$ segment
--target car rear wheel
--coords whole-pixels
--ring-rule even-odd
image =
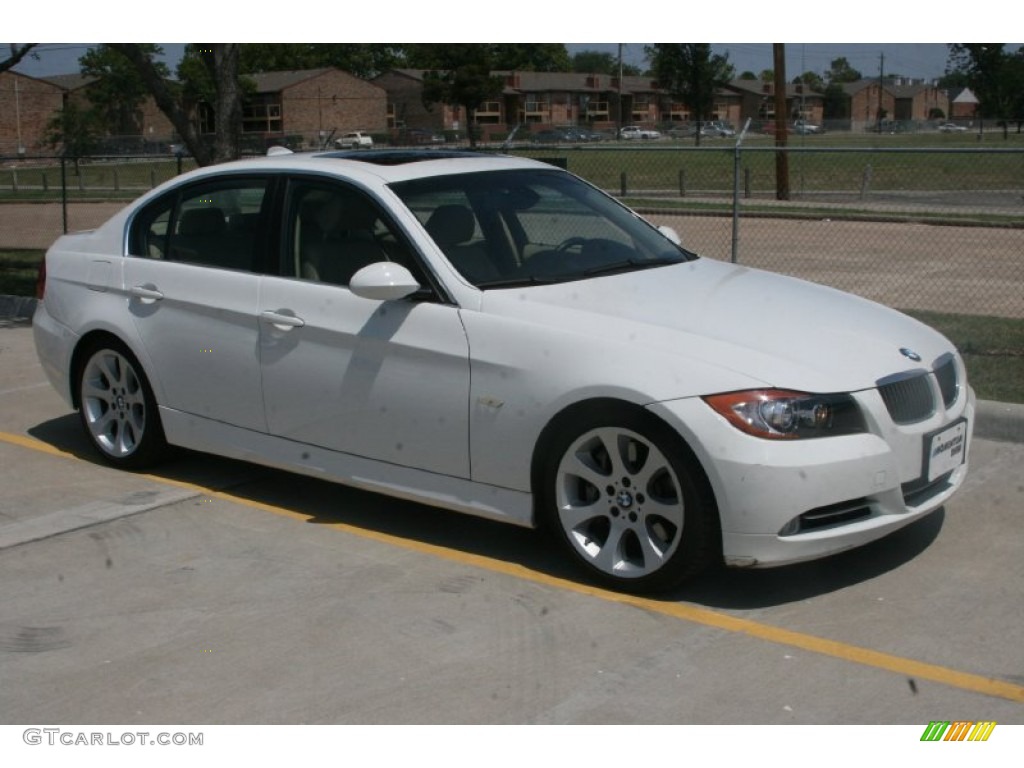
[[[78,390],[81,422],[91,442],[107,462],[118,467],[134,469],[150,465],[161,459],[166,450],[166,443],[154,397],[140,365],[128,349],[122,343],[109,339],[94,344],[85,352],[78,379]]]
[[[546,521],[577,562],[595,579],[612,588],[630,591],[651,591],[669,589],[721,559],[717,512],[711,491],[697,461],[678,436],[649,414],[618,409],[602,418],[580,421],[558,432],[562,435],[552,446],[545,469],[542,497]]]

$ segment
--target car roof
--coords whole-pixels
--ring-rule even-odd
[[[304,153],[279,152],[269,156],[246,159],[206,167],[187,175],[194,178],[221,173],[233,173],[271,170],[276,171],[290,170],[321,173],[337,173],[348,177],[361,178],[376,177],[380,183],[388,184],[406,180],[462,173],[533,168],[553,169],[551,165],[535,160],[485,152],[435,149],[389,149],[375,150],[365,149]]]

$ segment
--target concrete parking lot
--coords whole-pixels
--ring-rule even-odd
[[[975,440],[967,486],[945,509],[879,543],[820,562],[769,571],[720,571],[658,599],[635,598],[590,587],[564,566],[560,553],[536,533],[209,456],[184,453],[152,474],[125,474],[106,467],[91,453],[76,420],[44,380],[27,323],[5,323],[0,336],[0,723],[442,723],[921,724],[954,718],[1024,724],[1024,612],[1024,541],[1019,520],[1024,503],[1024,443]]]

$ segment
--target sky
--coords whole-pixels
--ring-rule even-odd
[[[123,0],[92,0],[87,4],[65,0],[52,0],[44,4],[19,3],[4,12],[4,32],[24,39],[133,41],[159,39],[195,39],[198,27],[206,38],[245,42],[368,42],[386,39],[410,42],[475,41],[487,39],[497,42],[564,42],[572,51],[587,48],[616,52],[618,43],[591,43],[595,40],[647,40],[655,35],[696,40],[728,39],[740,42],[712,44],[717,53],[727,53],[737,72],[772,69],[772,44],[760,40],[829,40],[833,42],[787,42],[787,78],[809,71],[823,73],[835,58],[844,57],[866,76],[877,76],[884,56],[884,71],[916,78],[937,78],[944,74],[947,56],[946,42],[954,35],[961,40],[992,39],[1005,32],[1005,13],[973,13],[959,0],[929,0],[927,6],[883,0],[858,0],[857,6],[831,9],[826,17],[822,6],[778,6],[759,0],[729,0],[728,5],[651,0],[641,5],[618,4],[603,10],[595,5],[531,0],[493,4],[483,14],[481,0],[446,0],[441,4],[394,0],[381,12],[370,2],[365,13],[290,13],[283,9],[250,12],[241,17],[234,3],[218,4],[209,0],[175,0],[173,13],[160,6],[133,5],[129,14]],[[77,61],[88,45],[80,43],[49,43],[41,47],[38,61],[23,62],[18,70],[32,75],[64,74],[77,71]],[[624,60],[644,67],[644,42],[624,43]],[[182,44],[164,44],[168,52],[180,52]]]
[[[788,43],[786,69],[789,80],[807,70],[822,74],[836,58],[845,57],[853,67],[866,76],[876,77],[882,64],[887,74],[898,74],[915,78],[938,78],[944,74],[947,57],[947,45],[942,43],[848,43],[826,44]],[[91,44],[84,43],[51,43],[41,45],[37,50],[37,58],[24,60],[15,70],[31,76],[45,76],[77,72],[79,59]],[[773,68],[772,43],[714,43],[715,52],[728,55],[738,74],[746,70],[756,73]],[[624,61],[645,67],[644,43],[624,43],[623,55]],[[567,43],[570,53],[585,49],[601,50],[617,55],[617,43]],[[165,44],[164,48],[173,67],[185,44]]]

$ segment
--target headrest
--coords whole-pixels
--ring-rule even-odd
[[[226,222],[224,214],[220,208],[205,207],[187,210],[182,215],[178,227],[178,233],[182,235],[208,235],[224,233],[226,226]]]
[[[472,211],[463,205],[451,204],[438,207],[429,218],[425,225],[426,230],[438,245],[443,249],[448,246],[458,245],[467,242],[472,238],[475,227],[475,220]]]

